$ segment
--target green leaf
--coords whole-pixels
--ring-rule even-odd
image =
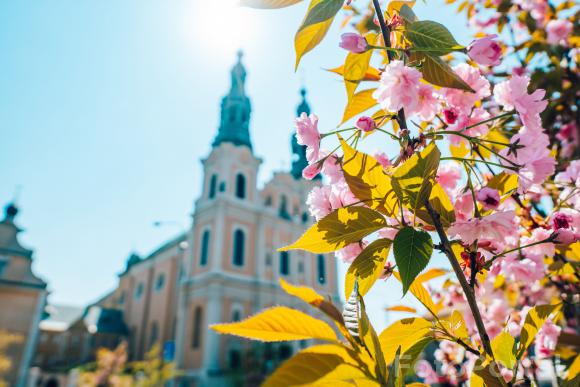
[[[304,22],[308,18],[308,14],[319,4],[324,0],[312,0],[309,5],[308,12],[302,25],[296,33],[295,35],[294,42],[296,56],[295,67],[295,71],[297,68],[303,55],[310,51],[320,43],[328,31],[334,18],[330,18],[322,22],[305,26],[304,27]]]
[[[426,336],[420,339],[404,352],[400,360],[402,370],[406,370],[405,374],[408,375],[413,374],[414,370],[414,364],[418,358],[429,344],[434,341],[433,337]]]
[[[340,249],[349,244],[358,242],[366,236],[386,226],[386,221],[383,215],[371,209],[365,207],[356,206],[350,207],[340,208],[334,211],[309,228],[296,242],[290,245],[279,249],[278,251],[284,251],[296,249],[300,249],[314,253],[329,253]]]
[[[416,21],[407,26],[405,37],[411,41],[415,49],[419,49],[422,51],[427,51],[432,55],[441,56],[462,48],[457,42],[447,28],[441,24],[433,21]]]
[[[515,338],[506,331],[503,331],[493,339],[491,343],[492,348],[495,359],[496,359],[509,369],[513,369],[516,363],[515,348]]]
[[[405,4],[401,6],[399,13],[402,18],[407,22],[414,22],[418,20],[417,16],[414,13],[409,5]]]
[[[299,30],[299,31],[311,25],[327,21],[329,19],[333,18],[341,8],[343,4],[344,0],[313,0],[313,6],[309,9],[307,14]]]
[[[360,337],[364,346],[365,346],[375,361],[375,371],[380,381],[383,381],[387,373],[386,364],[380,341],[376,332],[371,324],[367,314],[365,304],[363,299],[359,293],[357,296],[360,307],[359,326]]]
[[[520,336],[520,341],[517,354],[517,358],[520,359],[523,355],[526,349],[530,346],[538,332],[552,313],[554,313],[560,309],[561,304],[549,305],[542,305],[536,306],[529,310],[524,322],[524,324]]]
[[[399,270],[403,287],[403,294],[405,294],[419,273],[426,267],[433,252],[433,243],[430,235],[426,232],[421,230],[417,230],[411,227],[405,227],[399,231],[395,237],[393,245],[395,261]]]
[[[401,387],[403,384],[401,368],[400,363],[401,347],[398,347],[395,356],[394,360],[390,367],[389,367],[387,383],[386,384],[387,387]]]
[[[449,65],[437,56],[422,52],[411,52],[411,61],[421,65],[420,69],[425,80],[432,84],[443,87],[458,89],[474,93],[475,91],[461,78],[455,73]]]
[[[397,321],[381,332],[379,339],[380,343],[386,362],[389,363],[393,361],[397,349],[401,348],[402,353],[406,353],[417,343],[427,338],[433,341],[434,335],[432,331],[433,323],[426,319],[418,317],[414,318],[407,318]]]
[[[345,141],[341,139],[341,144],[344,156],[342,163],[342,167],[345,179],[350,189],[357,199],[363,202],[368,206],[386,215],[391,216],[398,212],[399,205],[392,184],[392,179],[385,171],[382,165],[373,157],[357,150],[348,145]]]
[[[414,213],[418,209],[424,206],[425,201],[429,198],[440,160],[440,151],[433,142],[419,153],[416,153],[412,156],[395,170],[392,176],[392,180],[393,188],[399,199],[404,205]]]
[[[353,262],[350,266],[346,275],[345,282],[345,298],[347,299],[353,290],[355,281],[358,277],[358,287],[359,293],[362,297],[368,292],[379,277],[384,268],[392,241],[388,239],[382,238],[374,241],[365,248]]]
[[[252,8],[269,9],[274,9],[287,7],[298,3],[304,0],[240,0],[240,5]]]

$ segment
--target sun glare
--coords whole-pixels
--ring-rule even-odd
[[[211,1],[195,2],[185,21],[187,28],[188,40],[198,49],[212,52],[221,56],[230,56],[240,49],[247,49],[256,41],[259,28],[259,18],[255,17],[257,11],[239,6],[239,0],[215,0]]]

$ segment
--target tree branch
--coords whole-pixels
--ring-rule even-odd
[[[463,290],[466,299],[473,315],[477,329],[481,339],[484,351],[493,357],[493,353],[489,336],[486,331],[475,297],[474,291],[469,285],[458,261],[451,247],[451,245],[444,230],[440,220],[440,216],[427,200],[425,203],[426,208],[430,215],[440,239],[444,252],[448,258]]]

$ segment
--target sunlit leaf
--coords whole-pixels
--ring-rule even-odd
[[[360,80],[363,81],[378,81],[380,78],[380,73],[378,69],[368,66],[367,70],[363,76]],[[344,76],[345,68],[344,64],[340,66],[332,69],[326,70],[332,72],[339,75]]]
[[[422,270],[427,266],[433,251],[433,243],[430,235],[426,232],[422,230],[418,230],[411,227],[405,227],[398,232],[393,241],[393,248],[395,260],[401,276],[401,282],[403,286],[403,294],[406,294],[411,284]]]
[[[372,97],[372,95],[376,89],[371,89],[360,91],[353,95],[351,99],[349,100],[344,112],[342,120],[340,124],[345,122],[359,114],[377,105],[377,101]]]
[[[419,282],[420,283],[428,281],[432,279],[437,278],[444,275],[448,273],[448,271],[444,269],[434,268],[432,268],[423,273],[423,274],[418,275],[415,281]]]
[[[511,369],[515,366],[516,362],[515,349],[515,339],[512,335],[505,331],[503,331],[493,339],[491,343],[492,348],[495,359],[496,359],[509,369]]]
[[[349,268],[345,278],[345,298],[348,298],[353,290],[355,281],[358,277],[358,287],[359,293],[362,297],[368,292],[379,277],[384,268],[392,241],[388,239],[382,238],[374,241],[365,248],[353,262]]]
[[[369,208],[357,206],[341,208],[334,211],[309,228],[296,242],[278,250],[283,251],[298,249],[305,250],[314,253],[326,253],[338,250],[349,244],[357,242],[366,236],[386,226],[386,222],[383,216],[379,213]]]
[[[475,366],[470,378],[470,387],[505,387],[505,383],[501,376],[495,376],[500,374],[496,370],[492,369],[492,365],[483,362],[482,359],[478,359],[475,364]]]
[[[421,303],[432,315],[436,316],[441,308],[440,304],[435,304],[431,296],[423,284],[419,281],[414,281],[409,288],[409,290]],[[400,273],[396,271],[392,273],[400,282],[401,280]]]
[[[309,8],[306,16],[300,28],[300,30],[312,25],[327,21],[328,19],[332,20],[336,14],[341,8],[343,4],[344,0],[312,0],[311,4]]]
[[[367,50],[366,52],[360,53],[353,53],[351,52],[347,55],[344,66],[344,71],[343,76],[347,93],[347,99],[350,101],[356,90],[356,89],[360,82],[365,76],[369,67],[369,63],[373,52],[373,50]],[[377,34],[373,33],[369,33],[364,36],[369,44],[374,45],[376,40]]]
[[[282,8],[290,6],[298,3],[304,0],[240,0],[240,5],[253,8],[272,9]]]
[[[266,380],[263,385],[265,387],[279,387],[304,385],[314,383],[318,385],[327,379],[332,380],[348,380],[354,377],[363,377],[364,373],[353,366],[355,362],[344,347],[337,345],[325,344],[323,345],[316,345],[301,351],[278,367]]]
[[[455,337],[462,339],[467,339],[469,335],[465,321],[462,315],[458,310],[454,310],[451,315],[445,318],[441,318],[439,321],[447,331]]]
[[[414,308],[408,306],[402,305],[397,305],[395,306],[394,306],[386,308],[387,311],[406,312],[411,313],[417,313],[417,310]]]
[[[451,143],[449,145],[450,152],[453,157],[462,158],[463,158],[468,155],[470,151],[467,141],[462,141],[457,145],[455,145]]]
[[[455,50],[463,48],[464,47],[459,45],[450,32],[444,25],[433,21],[417,21],[407,25],[406,33],[405,37],[412,43],[414,48],[427,51],[430,55],[440,56],[445,55]]]
[[[408,4],[403,4],[400,8],[399,13],[402,18],[408,23],[409,22],[414,22],[418,20],[417,16],[416,16],[412,10],[410,5]]]
[[[273,342],[312,339],[316,339],[330,341],[337,341],[336,335],[333,329],[323,321],[314,318],[300,311],[282,306],[278,306],[263,311],[242,321],[232,323],[216,324],[209,326],[214,330],[220,333],[233,335],[261,341]]]
[[[421,63],[421,71],[425,80],[432,84],[443,87],[459,89],[470,92],[476,92],[455,73],[449,65],[437,56],[429,55],[429,53],[419,52],[411,52],[411,62]]]
[[[360,312],[359,325],[360,337],[364,345],[375,361],[375,371],[380,380],[384,380],[387,372],[385,359],[379,337],[371,324],[367,314],[365,304],[363,298],[359,295]]]
[[[534,340],[538,332],[544,324],[547,319],[554,313],[560,309],[561,304],[549,304],[547,305],[541,305],[535,306],[529,310],[524,322],[524,324],[520,336],[520,341],[517,354],[517,358],[520,359],[526,350]]]
[[[397,321],[385,329],[379,336],[380,343],[386,363],[391,363],[395,357],[396,351],[400,347],[403,354],[418,342],[425,338],[429,338],[433,339],[434,335],[432,331],[433,323],[423,318],[417,317],[412,318],[408,318]]]
[[[395,169],[392,176],[392,186],[400,201],[409,209],[414,212],[415,210],[424,206],[425,201],[429,198],[435,177],[439,164],[441,153],[435,144],[431,143],[420,152],[417,152],[402,164]]]
[[[454,207],[446,192],[439,183],[435,183],[432,187],[429,198],[429,202],[431,205],[437,212],[440,216],[440,220],[443,226],[446,227],[450,226],[455,220],[455,216]],[[429,213],[424,206],[415,211],[415,215],[432,226],[434,223]]]
[[[389,368],[388,373],[388,377],[386,387],[403,387],[403,375],[401,371],[400,359],[401,353],[401,347],[398,348],[395,354],[395,358]]]
[[[351,191],[357,199],[363,202],[370,207],[379,211],[389,216],[396,214],[398,210],[398,203],[393,189],[391,177],[385,172],[382,165],[375,159],[371,156],[354,149],[348,145],[345,141],[341,140],[341,144],[344,155],[342,165],[345,179]]]
[[[514,191],[518,188],[518,174],[507,174],[504,170],[502,172],[492,177],[487,184],[487,187],[495,189],[499,192],[500,196],[503,196]]]
[[[414,5],[416,1],[414,0],[393,0],[395,1],[390,1],[387,8],[387,11],[389,15],[393,15],[394,11],[400,11],[403,6],[406,6],[412,8]]]
[[[328,31],[334,18],[330,18],[322,22],[305,26],[301,26],[297,32],[294,39],[295,50],[296,54],[295,69],[297,69],[303,55],[310,51],[320,43]],[[309,6],[305,21],[306,21],[311,10],[325,0],[312,0]]]

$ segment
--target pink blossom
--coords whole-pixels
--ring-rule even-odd
[[[317,162],[314,162],[303,169],[302,174],[303,178],[307,180],[311,180],[319,174],[321,170],[321,163]]]
[[[580,160],[573,160],[564,171],[557,174],[555,178],[555,182],[562,184],[570,184],[580,186]]]
[[[456,197],[454,205],[457,220],[467,220],[473,216],[474,208],[473,198],[472,197],[471,192],[468,191],[463,193],[452,195]]]
[[[384,168],[390,167],[392,165],[390,160],[387,155],[383,152],[376,152],[374,155],[374,157],[383,167]]]
[[[417,69],[405,66],[403,62],[399,60],[395,60],[388,64],[381,76],[379,87],[374,91],[373,96],[384,110],[391,112],[399,111],[403,106],[406,110],[415,111],[419,104],[419,97],[418,93],[421,74]]]
[[[453,68],[457,75],[469,85],[476,92],[474,93],[457,89],[443,88],[440,91],[450,107],[455,108],[459,114],[467,116],[473,107],[475,102],[490,95],[490,86],[489,82],[481,73],[478,69],[465,63],[461,63]]]
[[[501,259],[502,260],[500,264],[502,274],[511,281],[519,281],[527,283],[539,280],[544,277],[545,270],[543,260],[544,259],[532,256],[527,256],[526,258],[520,259],[518,254],[511,254]]]
[[[322,168],[322,172],[324,176],[328,178],[330,184],[335,184],[340,182],[344,180],[344,177],[341,164],[336,156],[332,155],[327,158],[324,162]]]
[[[574,122],[570,122],[561,126],[557,134],[556,133],[556,138],[562,141],[572,142],[577,143],[578,139],[578,131],[575,123]]]
[[[354,195],[351,191],[345,181],[332,185],[331,188],[329,198],[330,203],[333,210],[347,206],[358,202],[359,201]]]
[[[429,384],[435,384],[439,382],[439,378],[436,372],[428,361],[424,360],[418,360],[415,366],[415,372],[417,376],[423,379],[424,383]]]
[[[482,204],[485,210],[493,210],[497,209],[500,203],[500,197],[499,192],[495,189],[487,187],[484,187],[478,191],[476,195],[476,200]]]
[[[332,208],[329,199],[331,188],[330,186],[318,186],[313,188],[307,196],[306,203],[309,208],[310,214],[315,217],[316,220],[319,220],[326,216],[332,212]]]
[[[353,243],[346,246],[340,250],[336,251],[335,256],[340,259],[344,262],[348,263],[352,263],[358,256],[363,250],[366,246],[366,242],[362,241],[359,243]]]
[[[542,243],[537,245],[525,248],[524,253],[528,256],[532,256],[537,257],[542,259],[547,256],[553,256],[555,252],[555,247],[553,243]],[[552,230],[543,228],[536,228],[531,233],[530,237],[521,237],[521,245],[527,245],[545,240],[552,234]]]
[[[367,40],[361,35],[356,33],[345,33],[341,35],[341,40],[338,46],[344,49],[353,53],[361,53],[366,51],[369,49]]]
[[[550,152],[549,147],[549,137],[540,129],[531,129],[527,127],[522,127],[518,133],[511,138],[510,143],[516,145],[523,147],[511,152],[508,148],[504,149],[500,152],[504,157],[517,165],[517,171],[507,170],[508,173],[517,173],[519,177],[519,183],[518,192],[523,193],[530,189],[533,184],[539,184],[554,173],[555,169],[555,161]],[[507,166],[513,166],[512,164],[502,161]]]
[[[566,19],[557,19],[555,20],[550,20],[546,25],[547,39],[548,43],[553,44],[561,44],[565,46],[568,44],[568,38],[573,30],[573,23]]]
[[[556,347],[560,333],[561,333],[561,327],[553,323],[551,319],[547,319],[542,327],[537,334],[535,343],[536,355],[540,358],[547,358],[552,356]]]
[[[454,162],[448,162],[440,165],[437,172],[437,182],[449,193],[457,187],[457,183],[461,178],[461,170],[458,164]]]
[[[296,130],[296,136],[298,144],[307,146],[307,158],[309,162],[313,162],[319,158],[320,142],[321,137],[318,128],[318,117],[312,113],[309,117],[304,112],[295,120]]]
[[[497,84],[494,90],[494,97],[497,103],[503,106],[505,110],[511,110],[515,109],[518,113],[524,125],[531,129],[541,129],[541,122],[540,114],[546,107],[548,102],[542,99],[545,95],[545,90],[541,89],[535,90],[532,94],[528,94],[528,86],[531,79],[527,76],[521,76],[514,75],[510,79]]]
[[[557,235],[556,242],[567,245],[575,242],[580,239],[580,235],[577,231],[573,225],[573,217],[568,214],[564,212],[560,211],[553,214],[551,219],[554,231]]]
[[[430,85],[426,84],[420,84],[418,92],[419,102],[418,108],[416,112],[417,116],[424,121],[429,121],[433,119],[439,110],[440,106],[440,103],[436,96],[434,92],[434,88]]]
[[[464,221],[457,221],[450,226],[448,230],[449,235],[458,237],[466,244],[472,244],[476,239],[482,241],[505,242],[507,237],[512,236],[517,233],[517,225],[514,211],[505,211],[503,212],[496,212],[490,215],[480,218],[475,218]]]
[[[444,119],[447,124],[452,125],[456,122],[459,116],[459,112],[456,109],[450,108],[443,110]]]
[[[376,124],[374,120],[370,117],[366,116],[362,116],[357,119],[357,120],[354,126],[364,132],[370,132],[376,129]]]
[[[486,66],[496,66],[500,64],[502,51],[500,46],[494,39],[498,35],[491,35],[478,39],[472,42],[467,49],[469,57],[477,63]]]

